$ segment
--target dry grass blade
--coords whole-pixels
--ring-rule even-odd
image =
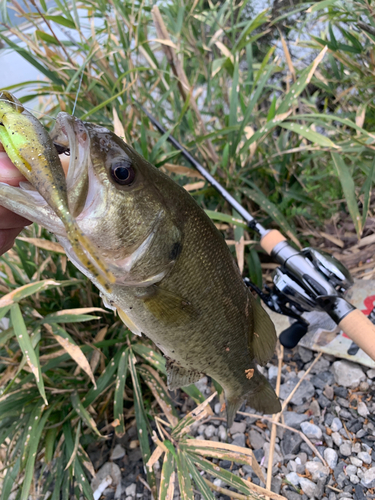
[[[199,182],[183,185],[184,189],[189,192],[194,191],[201,189],[205,186],[205,181],[197,181]]]
[[[29,243],[34,246],[45,250],[57,253],[64,254],[65,256],[65,251],[63,247],[59,243],[39,238],[34,238],[22,237],[18,236],[17,239],[18,240]]]
[[[96,382],[89,363],[87,359],[79,347],[72,342],[62,328],[56,326],[54,331],[52,327],[48,324],[44,324],[44,326],[47,330],[71,357],[84,372],[88,375],[96,389]]]
[[[195,424],[201,420],[206,418],[212,415],[212,410],[209,404],[214,398],[218,394],[215,391],[213,394],[184,417],[177,425],[172,432],[173,437],[181,437],[188,432],[189,432],[191,425]]]
[[[201,135],[207,135],[208,133],[191,90],[188,80],[182,65],[173,47],[171,46],[172,42],[160,13],[159,8],[155,5],[152,9],[152,15],[158,36],[161,40],[163,50],[171,67],[173,72],[178,80],[179,90],[185,102],[188,97],[190,99],[189,103],[197,118],[199,125]],[[210,140],[208,138],[206,142],[210,152],[211,158],[216,164],[219,160],[219,159],[213,146]],[[166,44],[166,40],[171,43]]]
[[[276,425],[296,433],[300,435],[301,437],[306,443],[310,448],[322,462],[323,464],[327,466],[327,464],[317,449],[309,439],[300,431],[296,429],[286,425],[279,422],[274,421],[272,417],[262,416],[250,413],[243,412],[239,411],[238,413],[241,415],[248,416],[255,418],[255,417],[261,420],[267,420],[274,423]]]
[[[280,32],[280,36],[284,53],[287,63],[289,70],[293,78],[294,83],[296,80],[296,75],[292,60],[290,54],[287,44],[282,34]]]
[[[194,170],[193,169],[182,165],[178,165],[169,163],[165,163],[161,168],[162,170],[164,169],[170,172],[180,175],[193,178],[204,179],[202,175],[198,172]]]
[[[281,414],[273,415],[273,422],[271,430],[270,444],[269,461],[268,459],[267,473],[266,488],[269,489],[271,488],[272,474],[273,462],[274,454],[276,439],[276,434],[277,428],[275,424],[279,419]],[[278,397],[280,393],[281,375],[283,360],[284,349],[278,340],[277,345],[278,367],[278,371],[276,385],[276,389],[275,391]]]
[[[159,446],[157,446],[146,464],[146,466],[150,468],[150,470],[153,466],[159,459],[163,454],[165,451],[166,450]]]
[[[318,354],[313,362],[303,375],[299,380],[297,384],[293,389],[286,399],[284,401],[282,405],[282,407],[281,414],[286,408],[287,406],[290,401],[308,374],[319,360],[323,353],[322,352]]]
[[[25,298],[31,295],[46,289],[50,287],[60,286],[60,283],[54,280],[47,280],[49,279],[27,284],[20,287],[7,294],[0,299],[0,308],[8,306]]]
[[[248,465],[253,466],[253,454],[251,449],[241,447],[236,445],[211,441],[194,439],[189,439],[180,444],[181,449],[185,449],[191,452],[199,454],[203,456],[210,456],[215,458],[219,458],[225,455],[225,459],[227,460],[240,462]]]

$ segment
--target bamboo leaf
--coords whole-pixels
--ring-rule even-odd
[[[71,29],[75,29],[75,25],[73,21],[64,17],[60,15],[45,15],[45,18],[56,23]]]
[[[273,220],[279,224],[283,231],[296,245],[300,246],[299,241],[295,234],[293,230],[281,212],[263,193],[258,190],[244,187],[239,190],[246,196],[255,202],[267,213],[271,216]]]
[[[25,298],[36,293],[49,289],[53,288],[58,287],[63,283],[52,280],[44,280],[39,282],[29,283],[18,288],[7,294],[0,299],[0,308],[8,306],[20,301]]]
[[[292,131],[301,136],[304,137],[310,141],[323,147],[328,147],[338,149],[338,146],[327,137],[319,133],[314,131],[307,127],[301,124],[297,123],[288,122],[280,123],[280,125],[284,129]]]
[[[23,482],[20,500],[28,500],[30,491],[31,484],[34,477],[35,471],[35,464],[38,447],[41,437],[43,431],[49,416],[53,408],[52,406],[45,412],[42,417],[34,421],[38,423],[37,424],[34,429],[30,429],[30,439],[27,460],[25,468],[25,474]]]
[[[40,364],[37,356],[35,352],[24,321],[22,315],[20,308],[18,304],[13,304],[11,308],[11,319],[17,340],[28,364],[35,378],[38,389],[46,404],[48,404],[46,397],[44,386],[43,377],[42,379]]]
[[[159,495],[158,499],[173,500],[175,485],[175,460],[173,454],[170,452],[165,453],[162,469],[160,482]]]
[[[192,487],[188,466],[187,466],[184,455],[181,450],[177,450],[177,459],[176,459],[178,479],[179,479],[180,494],[182,500],[194,500],[194,493]]]
[[[235,218],[227,214],[222,214],[224,213],[217,212],[210,210],[205,210],[205,212],[212,220],[216,220],[228,223],[245,229],[249,229],[247,225],[243,220]]]
[[[96,388],[96,382],[89,363],[87,359],[81,350],[76,344],[71,337],[63,328],[58,325],[53,325],[52,329],[48,324],[44,324],[48,331],[54,335],[54,337],[57,341],[78,365],[90,378],[95,388]],[[49,330],[47,327],[49,326]]]
[[[151,453],[148,438],[148,433],[147,420],[143,403],[143,398],[141,389],[136,368],[135,369],[136,358],[131,350],[129,353],[129,369],[131,374],[134,394],[134,405],[137,424],[138,438],[139,439],[143,462],[145,463],[149,460]],[[152,491],[156,492],[156,479],[153,471],[146,467],[147,473],[147,477],[148,483]]]
[[[133,351],[139,355],[155,368],[161,372],[166,375],[166,362],[164,357],[153,349],[141,343],[137,343],[132,346]]]
[[[79,416],[96,435],[100,437],[103,437],[97,428],[95,421],[90,414],[85,408],[82,403],[79,397],[77,392],[76,391],[71,394],[71,399],[73,407]]]
[[[357,197],[355,191],[355,185],[351,173],[344,160],[338,153],[331,153],[332,158],[338,174],[339,179],[341,183],[344,195],[348,206],[349,212],[353,221],[357,234],[358,238],[360,238],[363,229],[362,225],[362,221],[360,217],[357,201]]]
[[[137,370],[144,379],[151,390],[156,400],[163,411],[166,417],[170,424],[174,427],[178,422],[178,418],[176,410],[167,388],[156,371],[149,366],[144,365]]]
[[[362,188],[362,190],[364,193],[363,209],[362,216],[362,226],[364,229],[366,222],[370,204],[374,173],[375,169],[375,158],[374,158],[368,175],[364,184]],[[1,318],[1,310],[0,312],[0,320]]]
[[[114,413],[113,411],[114,421],[119,420],[119,425],[115,427],[116,436],[117,435],[121,437],[125,433],[124,418],[124,407],[123,403],[124,399],[124,391],[127,373],[128,361],[128,350],[122,351],[122,354],[118,366],[116,383],[114,397]]]
[[[188,453],[184,455],[185,460],[193,480],[197,487],[201,492],[205,500],[215,500],[215,496],[201,476],[198,471],[190,457]]]

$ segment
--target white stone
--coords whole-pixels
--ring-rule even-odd
[[[358,404],[357,410],[359,415],[365,418],[366,418],[369,413],[370,413],[365,403],[361,401]]]
[[[351,463],[355,466],[357,467],[361,467],[363,463],[362,460],[358,459],[357,457],[351,456],[350,459]]]
[[[371,464],[372,462],[372,460],[370,454],[366,452],[362,452],[358,453],[358,458],[362,461],[367,464]]]
[[[222,425],[220,425],[218,429],[218,436],[219,438],[222,442],[226,442],[227,438],[227,433],[226,428]]]
[[[340,452],[343,456],[347,456],[348,457],[351,455],[352,451],[351,445],[349,441],[345,441],[340,447]]]
[[[331,469],[333,469],[336,467],[338,460],[338,455],[336,451],[334,449],[330,448],[326,448],[324,451],[324,458]]]
[[[119,444],[117,444],[113,450],[110,457],[111,460],[118,460],[124,457],[126,453],[124,448]]]
[[[245,421],[241,421],[243,422],[234,422],[230,428],[229,431],[232,435],[238,433],[243,433],[246,431],[246,427],[247,425]]]
[[[111,486],[117,486],[121,481],[121,471],[118,465],[112,462],[106,462],[99,470],[96,474],[91,483],[92,490],[95,491],[97,490],[103,481],[105,481],[108,476],[113,480],[110,482]]]
[[[298,486],[300,483],[300,478],[296,472],[291,472],[285,476],[287,480],[295,486]]]
[[[343,426],[341,420],[339,418],[335,417],[332,422],[331,426],[331,430],[334,432],[338,432]]]
[[[312,461],[310,461],[305,464],[305,468],[307,472],[309,472],[312,476],[312,480],[316,482],[320,479],[321,479],[325,480],[328,476],[330,472],[329,468],[325,466],[320,462]]]
[[[351,483],[353,484],[357,484],[361,481],[360,480],[357,476],[358,475],[350,475],[350,479],[349,477]]]
[[[272,364],[268,370],[268,377],[271,381],[271,379],[277,377],[278,373],[278,367],[273,365]]]
[[[204,433],[207,439],[209,439],[213,437],[216,433],[217,430],[215,426],[212,425],[208,425],[205,430]]]
[[[320,428],[314,424],[312,424],[308,422],[302,422],[301,425],[301,429],[302,431],[309,439],[320,440],[322,436],[322,432]]]
[[[364,472],[364,474],[361,480],[362,485],[366,487],[367,488],[373,488],[375,485],[375,467],[372,467]]]
[[[300,477],[300,485],[303,491],[309,498],[313,498],[315,496],[317,489],[317,485],[316,487],[315,483],[308,479],[303,477]]]
[[[359,366],[354,364],[347,361],[340,360],[333,363],[332,367],[336,383],[345,387],[355,388],[359,386],[360,382],[366,379],[366,377],[363,371]]]
[[[331,436],[333,441],[338,447],[343,443],[343,439],[341,435],[337,432],[333,432]]]
[[[375,379],[375,369],[371,369],[367,371],[367,377],[370,379]]]
[[[126,487],[125,492],[126,496],[131,496],[129,497],[135,498],[136,494],[136,483],[132,483],[132,484]]]

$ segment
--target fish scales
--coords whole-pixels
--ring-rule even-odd
[[[35,207],[35,190],[31,201],[27,188],[0,186],[0,204],[34,220],[56,233],[72,262],[98,286],[106,305],[117,310],[121,318],[134,333],[147,335],[162,351],[167,359],[168,385],[172,389],[197,381],[204,374],[211,376],[223,386],[226,398],[228,424],[232,422],[236,411],[245,399],[254,409],[267,413],[274,413],[280,411],[280,402],[268,382],[257,369],[257,364],[265,364],[273,354],[276,338],[272,322],[244,283],[234,260],[220,232],[188,193],[111,132],[101,127],[83,122],[64,113],[60,113],[51,136],[54,143],[73,151],[66,180],[69,206],[81,231],[94,247],[97,254],[114,277],[113,283],[107,287],[90,266],[85,265],[73,246],[64,227],[54,209],[41,197]],[[29,181],[38,189],[38,183],[31,174]],[[7,114],[20,112],[16,106]],[[36,173],[38,163],[30,166]]]

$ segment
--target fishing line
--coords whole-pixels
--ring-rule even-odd
[[[73,108],[72,115],[73,117],[74,115],[78,98],[80,91],[83,78],[85,66],[83,66],[81,74],[77,91]]]

